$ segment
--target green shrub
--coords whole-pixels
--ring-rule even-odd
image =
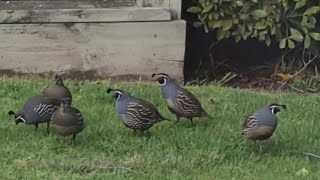
[[[279,48],[283,49],[286,48],[293,49],[299,46],[300,48],[309,50],[313,54],[318,56],[319,52],[317,42],[320,41],[320,27],[317,23],[317,16],[320,11],[320,0],[195,0],[193,5],[186,11],[197,15],[197,21],[194,22],[194,26],[198,27],[203,26],[206,32],[214,29],[217,33],[217,40],[219,41],[223,39],[233,37],[236,42],[238,42],[242,39],[246,40],[248,38],[256,38],[264,42],[269,46],[273,41],[279,44]]]

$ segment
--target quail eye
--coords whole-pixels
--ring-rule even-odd
[[[160,77],[159,79],[158,77],[158,81],[161,85],[165,83],[165,78],[164,77]]]
[[[117,101],[119,99],[121,95],[119,93],[115,93],[114,97]]]
[[[280,112],[280,108],[272,108],[271,111],[273,114],[278,114],[276,113]]]

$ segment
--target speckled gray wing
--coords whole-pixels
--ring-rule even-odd
[[[152,104],[142,100],[137,99],[135,102],[132,102],[128,103],[125,114],[126,118],[125,120],[131,122],[125,122],[126,126],[132,126],[129,128],[137,129],[141,129],[145,130],[150,128],[156,123],[165,119]]]
[[[178,111],[187,116],[203,116],[204,111],[198,99],[191,93],[185,89],[181,89],[177,91],[176,102],[178,106]]]
[[[256,113],[252,113],[254,114],[248,116],[244,122],[242,126],[242,127],[243,134],[247,134],[245,135],[249,136],[254,133],[254,132],[257,128],[259,126],[258,115]]]
[[[44,99],[43,96],[39,95],[35,95],[37,96],[33,96],[27,100],[23,107],[19,112],[24,118],[26,124],[40,123],[50,121],[50,119],[57,107],[55,103],[51,100],[47,99]]]
[[[147,108],[140,104],[134,102],[130,102],[127,107],[126,112],[127,116],[131,118],[130,119],[137,121],[137,123],[142,123],[144,124],[153,123],[153,121],[157,119],[157,118],[149,108]]]
[[[152,120],[155,120],[155,122],[161,121],[166,119],[166,118],[162,116],[156,107],[152,104],[146,101],[139,99],[138,100],[138,101],[140,107],[144,107],[146,108],[141,108],[144,115],[145,114],[146,116],[150,116]]]

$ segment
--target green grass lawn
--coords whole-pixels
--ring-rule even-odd
[[[265,93],[211,86],[186,87],[197,96],[205,108],[215,119],[195,119],[196,128],[191,128],[189,120],[183,119],[171,129],[171,122],[165,121],[154,126],[151,130],[151,136],[132,135],[132,130],[128,129],[123,125],[115,111],[115,100],[105,91],[108,87],[125,89],[135,96],[149,101],[156,105],[164,116],[174,119],[173,115],[167,110],[161,96],[159,86],[155,83],[135,83],[131,82],[115,83],[104,81],[100,83],[85,81],[69,81],[65,82],[72,92],[74,98],[73,105],[81,110],[85,119],[86,129],[76,137],[77,143],[73,146],[55,133],[47,135],[45,123],[40,125],[38,132],[34,132],[34,126],[20,124],[16,126],[12,117],[6,115],[9,110],[18,110],[29,96],[42,91],[52,81],[35,78],[23,79],[2,77],[0,81],[1,120],[0,141],[1,145],[0,152],[0,179],[137,179],[266,179],[289,179],[320,179],[320,161],[310,161],[302,152],[320,153],[319,97],[315,96],[307,96],[285,93]],[[255,144],[241,135],[241,126],[246,116],[251,112],[270,102],[282,103],[287,105],[287,110],[281,111],[278,115],[278,127],[274,135],[262,145],[262,153],[256,152]],[[309,172],[300,176],[298,172],[303,168]]]

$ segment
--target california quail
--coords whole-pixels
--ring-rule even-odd
[[[29,125],[34,124],[36,128],[35,127],[35,131],[37,131],[39,122],[40,123],[47,123],[47,131],[49,134],[49,126],[51,117],[54,112],[59,105],[60,101],[58,99],[52,98],[44,97],[41,95],[37,95],[30,97],[25,103],[21,109],[16,113],[13,111],[9,111],[8,114],[10,115],[14,115],[16,125],[20,124],[18,123],[23,123]]]
[[[107,93],[114,91],[113,97],[116,99],[116,110],[122,119],[123,124],[127,127],[134,130],[134,133],[138,130],[143,133],[145,132],[143,131],[148,131],[153,125],[164,120],[170,120],[162,116],[154,105],[146,101],[132,96],[127,92],[123,90],[116,89],[112,89],[108,88]]]
[[[271,103],[271,104],[264,106],[253,113],[247,117],[242,126],[242,134],[246,135],[248,138],[254,141],[260,141],[260,142],[270,138],[273,134],[277,126],[277,119],[276,115],[279,111],[280,112],[282,106],[285,110],[286,109],[286,105],[282,105],[274,103]],[[260,149],[261,151],[261,147],[260,145]]]
[[[54,79],[54,83],[45,88],[46,89],[42,92],[45,98],[46,97],[57,98],[61,100],[63,99],[65,102],[66,98],[68,100],[67,103],[72,104],[72,95],[69,89],[65,86],[63,81],[61,77],[56,74]]]
[[[166,104],[168,108],[172,113],[176,115],[176,121],[174,124],[178,123],[180,119],[180,117],[184,117],[190,120],[190,121],[193,127],[194,126],[193,119],[195,117],[207,117],[211,119],[213,118],[202,108],[202,107],[198,99],[190,92],[186,89],[178,85],[168,74],[163,73],[160,73],[156,74],[152,74],[152,77],[157,76],[158,76],[157,81],[159,82],[162,93],[163,98],[166,100]]]
[[[77,108],[73,107],[69,104],[69,101],[63,100],[60,107],[53,113],[52,118],[53,129],[60,135],[65,137],[68,136],[73,135],[72,140],[75,141],[76,134],[80,133],[84,128],[85,127],[84,120],[81,113]]]

